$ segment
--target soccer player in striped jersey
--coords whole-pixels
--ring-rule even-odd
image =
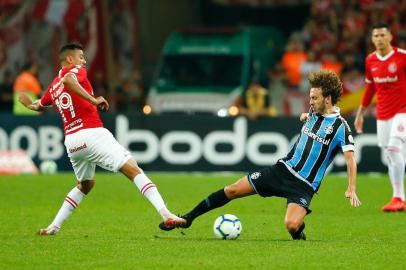
[[[38,231],[39,235],[54,235],[58,233],[63,223],[78,206],[83,199],[92,189],[95,183],[95,171],[96,165],[113,172],[121,171],[130,181],[134,183],[144,196],[151,202],[163,219],[165,224],[184,224],[185,220],[171,213],[167,208],[156,186],[146,175],[131,155],[129,151],[119,144],[110,132],[104,128],[98,113],[98,109],[108,110],[110,104],[101,96],[95,97],[92,87],[87,77],[86,62],[82,46],[74,43],[69,43],[62,47],[59,54],[62,68],[40,100],[33,101],[30,97],[24,94],[20,95],[20,102],[26,107],[35,111],[42,111],[44,107],[53,105],[60,115],[64,124],[65,138],[64,143],[78,182],[76,186],[68,193],[57,215],[48,227]]]
[[[353,207],[359,207],[361,203],[356,194],[356,175],[357,171],[354,153],[354,146],[350,128],[347,123],[339,114],[339,110],[335,105],[342,93],[342,83],[334,72],[323,70],[309,75],[309,81],[311,86],[310,93],[310,99],[311,113],[301,115],[301,120],[305,122],[296,143],[292,146],[287,156],[281,159],[273,166],[250,173],[234,183],[211,194],[202,201],[193,209],[182,217],[188,222],[184,225],[167,225],[162,223],[158,226],[163,230],[168,231],[177,227],[188,228],[197,217],[211,210],[222,206],[234,199],[256,194],[265,197],[276,196],[288,199],[285,217],[285,225],[294,240],[307,240],[303,231],[305,227],[304,220],[305,216],[311,212],[309,206],[313,196],[319,189],[327,168],[337,153],[343,152],[347,164],[348,186],[345,195]]]
[[[374,95],[377,95],[376,104],[377,132],[378,143],[386,157],[389,177],[393,188],[392,200],[383,207],[383,211],[389,212],[402,211],[406,211],[404,184],[405,161],[403,155],[406,139],[406,50],[391,46],[392,35],[387,24],[381,23],[372,26],[372,42],[377,50],[367,56],[365,62],[365,74],[366,87],[354,124],[356,132],[363,133],[364,114],[366,109],[370,104]]]

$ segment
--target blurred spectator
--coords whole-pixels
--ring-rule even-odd
[[[104,74],[103,71],[99,70],[97,70],[94,75],[91,83],[94,90],[98,97],[99,96],[108,96],[110,91],[109,90],[109,86],[106,79]]]
[[[288,80],[291,86],[296,87],[300,84],[301,78],[300,71],[300,67],[301,63],[307,60],[307,54],[304,50],[304,45],[301,40],[300,35],[293,34],[288,43],[286,47],[286,50],[282,57],[282,64],[286,71],[288,76]]]
[[[299,86],[299,90],[303,91],[301,92],[306,92],[310,90],[310,84],[308,80],[308,75],[313,72],[319,71],[322,67],[322,66],[321,62],[317,60],[314,51],[310,50],[308,52],[308,56],[307,60],[301,63],[300,67],[301,81]]]
[[[330,52],[332,53],[325,53],[322,57],[322,68],[325,69],[330,70],[334,72],[340,76],[342,71],[343,65],[337,58],[337,57],[334,53]]]
[[[284,108],[283,97],[288,88],[287,76],[286,72],[283,67],[279,62],[269,73],[269,84],[270,98],[271,104],[274,109],[274,111],[275,115],[279,115],[283,114]]]
[[[344,91],[343,94],[344,95],[357,92],[362,91],[365,85],[364,75],[356,69],[353,69],[344,73],[343,72],[342,78]]]
[[[144,104],[144,99],[142,81],[141,73],[137,70],[132,73],[131,78],[125,78],[122,83],[116,91],[116,95],[117,111],[124,112],[137,112],[141,111]]]
[[[41,93],[41,87],[39,82],[37,78],[36,78],[38,70],[38,64],[34,62],[28,61],[30,62],[25,63],[22,69],[22,72],[17,76],[13,86],[13,110],[14,114],[27,115],[38,114],[36,111],[32,111],[26,108],[18,101],[18,97],[20,93],[24,93],[31,97],[34,100],[38,99]]]
[[[270,116],[275,115],[274,109],[270,106],[270,102],[268,94],[268,91],[259,84],[255,83],[252,83],[247,90],[245,96],[242,103],[239,107],[240,114],[248,117],[249,119],[254,120],[261,116]]]
[[[0,112],[3,113],[8,112],[6,113],[11,113],[13,110],[13,78],[11,73],[8,69],[4,72],[4,76],[2,81],[0,84]]]

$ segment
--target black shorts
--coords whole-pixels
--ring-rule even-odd
[[[306,183],[294,176],[286,167],[283,163],[278,162],[274,165],[248,174],[248,179],[254,190],[262,197],[269,197],[273,196],[287,198],[287,204],[292,203],[298,204],[305,208],[308,215],[311,211],[309,206],[314,193],[313,189]]]

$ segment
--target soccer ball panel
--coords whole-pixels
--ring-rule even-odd
[[[213,226],[213,230],[216,237],[220,239],[227,240],[237,239],[239,236],[242,230],[242,225],[239,218],[234,215],[230,214],[226,214],[219,216],[215,221]]]

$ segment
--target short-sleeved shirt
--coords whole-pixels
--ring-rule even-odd
[[[365,61],[365,77],[366,87],[362,101],[363,107],[367,107],[371,102],[372,98],[376,94],[377,98],[376,111],[378,120],[386,120],[391,118],[398,113],[406,113],[406,50],[398,48],[393,48],[393,50],[385,56],[382,57],[375,52],[368,55]]]
[[[60,114],[63,122],[65,135],[71,134],[83,129],[92,128],[103,127],[103,124],[101,120],[96,106],[95,106],[83,98],[79,96],[66,87],[65,87],[61,80],[68,74],[74,75],[74,77],[87,93],[93,96],[93,89],[87,77],[87,72],[85,68],[78,65],[67,68],[62,68],[49,87],[40,101],[42,106],[48,106],[53,105]]]
[[[354,151],[354,142],[350,128],[345,119],[343,119],[338,112],[333,114],[320,116],[312,114],[309,120],[303,125],[300,135],[295,143],[291,148],[287,156],[280,160],[292,174],[312,187],[314,191],[318,190],[328,167],[338,152]]]

